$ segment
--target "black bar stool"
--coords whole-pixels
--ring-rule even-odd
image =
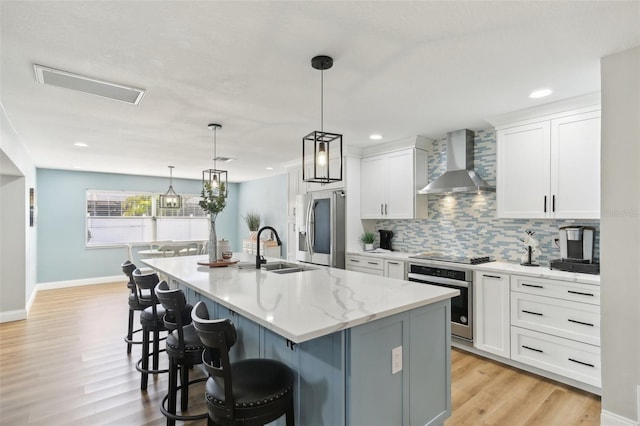
[[[167,330],[164,324],[163,318],[165,314],[165,310],[163,306],[158,303],[154,290],[156,285],[159,281],[158,275],[154,272],[146,273],[141,272],[140,269],[135,269],[132,275],[140,298],[144,294],[148,294],[152,304],[140,312],[140,323],[142,327],[143,340],[142,347],[142,354],[140,359],[136,365],[136,369],[141,372],[141,390],[146,390],[148,381],[148,374],[168,373],[168,369],[159,369],[159,353],[165,351],[164,349],[160,350],[159,345],[161,340],[160,333]],[[152,358],[152,368],[149,368],[149,359]],[[149,346],[152,342],[153,349],[150,353]],[[150,338],[153,333],[153,339]]]
[[[167,418],[167,426],[174,426],[176,420],[187,421],[208,418],[208,412],[192,415],[176,415],[177,395],[179,390],[181,394],[181,412],[186,411],[188,407],[189,391],[189,385],[207,380],[207,378],[203,377],[189,381],[189,371],[194,365],[202,364],[202,354],[204,346],[195,331],[191,318],[192,305],[187,304],[184,292],[179,289],[170,289],[168,283],[163,280],[155,287],[155,295],[166,310],[164,319],[165,327],[170,331],[166,340],[166,352],[169,358],[169,379],[167,395],[162,399],[161,411]],[[178,386],[178,370],[180,370],[180,386]]]
[[[263,425],[286,415],[286,426],[294,426],[294,373],[289,367],[278,361],[267,359],[246,359],[231,364],[229,358],[229,349],[236,343],[237,335],[233,323],[228,319],[210,320],[206,305],[202,302],[198,302],[192,312],[193,323],[197,333],[205,346],[203,357],[204,366],[209,375],[206,385],[205,395],[209,414],[208,424],[224,426],[229,425]]]
[[[124,339],[127,344],[127,353],[130,354],[132,349],[132,344],[143,344],[142,340],[133,340],[134,334],[142,331],[142,327],[134,330],[134,315],[136,311],[140,312],[151,305],[153,303],[150,297],[150,293],[146,292],[141,294],[137,291],[133,276],[133,271],[138,268],[128,260],[121,264],[122,272],[130,279],[126,286],[130,289],[130,293],[128,297],[129,312],[128,319],[128,329],[126,337]]]

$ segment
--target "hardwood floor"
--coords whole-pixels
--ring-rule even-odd
[[[166,373],[150,378],[147,392],[140,392],[140,375],[134,367],[140,353],[140,345],[134,345],[132,354],[127,356],[123,337],[126,332],[127,312],[127,290],[124,282],[44,291],[38,293],[28,320],[0,324],[0,425],[164,425],[165,419],[158,409],[167,387]],[[600,397],[457,350],[452,350],[452,384],[453,414],[444,425],[546,426],[599,425]],[[203,388],[201,384],[192,388],[189,407],[193,413],[204,410]],[[187,424],[198,426],[207,424],[204,420]]]

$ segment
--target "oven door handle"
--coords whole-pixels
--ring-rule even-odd
[[[418,274],[408,273],[408,279],[414,278],[413,279],[421,281],[427,284],[429,283],[450,285],[456,287],[465,288],[469,288],[469,282],[450,279],[439,277],[429,276]]]

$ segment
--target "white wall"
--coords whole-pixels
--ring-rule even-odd
[[[640,46],[626,51],[603,58],[601,62],[602,94],[602,111],[601,200],[602,206],[601,225],[602,347],[602,425],[639,423],[638,405],[640,377]]]
[[[0,268],[2,272],[0,276],[0,322],[15,320],[25,318],[27,306],[36,284],[36,227],[29,227],[29,188],[35,188],[36,176],[35,167],[27,151],[20,141],[2,105],[0,103],[0,158],[1,162],[0,219]]]

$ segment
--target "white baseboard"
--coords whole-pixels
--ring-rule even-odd
[[[27,318],[27,310],[25,309],[21,309],[19,310],[15,310],[3,312],[0,312],[0,323],[16,321],[21,320],[23,320]]]
[[[101,284],[115,282],[119,282],[126,281],[126,277],[122,275],[115,275],[117,276],[103,277],[98,277],[82,279],[62,281],[42,283],[36,285],[34,293],[37,293],[38,291],[71,287]]]
[[[601,413],[601,426],[639,426],[639,423],[630,419],[620,416],[619,415],[602,410]]]

